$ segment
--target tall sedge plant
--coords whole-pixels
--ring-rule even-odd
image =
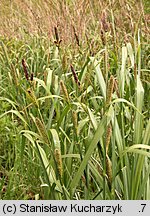
[[[4,180],[1,186],[2,190],[5,183],[7,189],[5,193],[0,193],[1,198],[18,198],[27,199],[31,198],[31,190],[33,195],[32,198],[45,199],[149,199],[149,187],[150,172],[149,157],[150,125],[145,104],[148,98],[145,86],[141,80],[141,63],[140,59],[142,46],[138,40],[138,46],[133,49],[133,45],[129,42],[125,44],[119,49],[115,41],[116,52],[108,42],[106,48],[100,50],[96,55],[91,57],[78,42],[82,51],[72,57],[70,49],[64,50],[62,44],[56,36],[57,43],[53,44],[47,43],[47,38],[36,37],[28,40],[28,44],[19,43],[15,45],[16,53],[7,51],[12,47],[9,43],[3,45],[0,54],[2,60],[0,63],[2,69],[3,79],[1,83],[4,94],[0,96],[1,105],[0,110],[0,119],[5,127],[0,126],[6,139],[1,139],[3,144],[1,148],[5,149],[5,157],[1,157],[3,170]],[[16,156],[11,163],[11,152],[7,153],[6,149],[8,142]],[[102,17],[102,22],[106,29],[105,17]],[[10,171],[6,165],[11,164],[12,168]],[[10,156],[6,164],[5,162],[8,154]],[[9,140],[10,137],[15,137],[16,143],[13,139]],[[18,56],[18,61],[14,60],[16,55]],[[117,49],[123,52],[117,54]],[[65,62],[62,58],[65,53]],[[14,125],[13,130],[9,125]],[[116,37],[116,29],[113,36]],[[106,36],[108,32],[102,32]],[[7,175],[8,181],[4,181]],[[3,122],[7,120],[10,124]],[[16,180],[13,174],[16,174]]]

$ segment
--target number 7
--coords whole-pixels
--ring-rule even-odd
[[[142,204],[140,205],[144,207],[142,207],[142,211],[143,213],[146,206],[146,204]]]

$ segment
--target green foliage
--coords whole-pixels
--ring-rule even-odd
[[[70,45],[63,45],[50,40],[47,36],[35,35],[26,35],[22,40],[1,38],[0,43],[0,170],[0,199],[7,199],[132,199],[150,199],[150,145],[149,92],[150,84],[149,80],[148,49],[145,45],[147,39],[138,26],[134,33],[134,38],[123,43],[117,41],[115,29],[114,14],[112,9],[111,14],[114,40],[113,44],[107,31],[103,33],[104,41],[95,37],[96,44],[99,44],[94,53],[89,49],[89,45],[84,43],[74,48]],[[74,3],[69,0],[70,6]]]

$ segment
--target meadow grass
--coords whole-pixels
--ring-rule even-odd
[[[33,1],[20,8],[24,11],[30,12],[37,24],[31,26],[31,33],[28,27],[28,15],[19,18],[20,23],[25,25],[18,30],[14,37],[14,31],[4,34],[4,28],[1,28],[0,45],[0,169],[0,199],[73,199],[77,200],[84,199],[94,200],[99,199],[124,199],[128,200],[133,199],[150,199],[150,120],[149,108],[150,104],[149,47],[148,29],[146,16],[142,2],[136,5],[134,1],[129,2],[117,1],[114,5],[112,0],[103,2],[94,0],[77,2],[71,1],[48,1],[42,6],[39,1]],[[42,22],[35,15],[38,11],[43,9],[43,15],[48,12],[50,5],[53,9],[51,16],[56,15],[56,11],[60,13],[58,17],[62,19],[58,26],[52,21],[49,25],[43,24],[47,19]],[[75,24],[75,13],[70,10],[77,7],[79,3],[80,19],[85,12],[85,19]],[[124,16],[123,21],[119,20],[119,12],[128,16],[128,21]],[[136,14],[136,7],[141,7],[140,19]],[[12,2],[11,8],[14,13],[13,19],[18,18]],[[96,6],[99,3],[102,14],[97,22],[100,12]],[[51,36],[45,33],[50,24]],[[60,30],[62,21],[64,25],[64,32]],[[65,16],[64,12],[68,12],[69,22]],[[32,27],[34,26],[38,31],[34,34]],[[23,28],[27,28],[29,32],[25,33]],[[7,10],[10,6],[5,3]],[[39,31],[43,25],[42,33]],[[72,29],[72,34],[67,32]],[[121,10],[124,4],[125,9]],[[22,3],[18,0],[18,4]]]

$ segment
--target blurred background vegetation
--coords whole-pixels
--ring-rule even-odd
[[[0,0],[0,24],[1,22],[0,30],[0,34],[4,36],[14,37],[24,37],[24,34],[45,34],[49,36],[49,38],[53,38],[54,32],[54,27],[57,26],[60,34],[60,36],[64,43],[73,43],[74,39],[76,33],[82,43],[86,43],[88,40],[92,40],[92,37],[99,36],[101,29],[101,21],[105,16],[109,24],[109,28],[112,30],[113,26],[111,25],[115,25],[116,30],[116,34],[117,40],[122,42],[125,38],[133,36],[136,29],[139,24],[144,29],[143,34],[148,34],[148,26],[150,5],[149,1],[135,0],[130,0],[126,1],[122,0],[103,0],[105,1],[97,0],[92,1],[88,0],[70,0],[66,1],[62,0],[43,0],[45,1],[37,0]]]

